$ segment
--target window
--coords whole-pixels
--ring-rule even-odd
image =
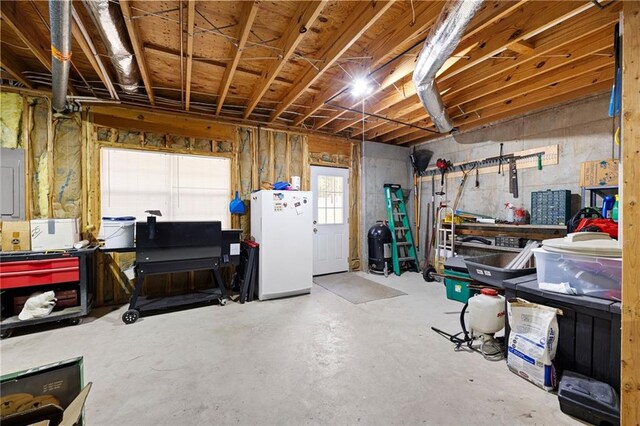
[[[137,220],[144,220],[148,215],[145,210],[160,210],[163,214],[157,220],[172,221],[220,220],[223,228],[228,228],[230,224],[229,204],[231,189],[230,159],[216,157],[173,154],[134,150],[103,148],[101,152],[101,215],[110,217],[125,216],[135,216]]]
[[[318,224],[344,224],[344,178],[340,176],[332,176],[318,175]]]

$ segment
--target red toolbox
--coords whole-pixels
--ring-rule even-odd
[[[0,290],[54,284],[77,281],[80,279],[79,262],[78,257],[66,257],[40,260],[32,260],[0,263]]]

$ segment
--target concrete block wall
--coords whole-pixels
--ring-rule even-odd
[[[611,158],[612,130],[612,120],[608,116],[609,95],[605,93],[529,114],[455,136],[447,136],[437,140],[416,146],[416,149],[428,149],[434,152],[431,168],[436,158],[445,158],[454,162],[466,162],[499,155],[499,142],[504,143],[504,154],[555,144],[559,144],[559,164],[545,167],[540,172],[535,168],[518,170],[519,198],[515,199],[509,192],[508,164],[504,176],[493,173],[479,175],[480,187],[475,189],[475,173],[470,173],[458,209],[503,218],[507,215],[503,205],[508,202],[530,210],[531,191],[569,189],[572,193],[572,209],[577,212],[580,202],[580,168],[582,162],[599,160]],[[422,223],[426,223],[426,205],[431,199],[431,180],[422,183]],[[446,199],[452,203],[461,181],[460,177],[445,180]],[[440,179],[436,178],[436,192],[440,187]]]
[[[399,184],[404,188],[412,188],[413,182],[411,167],[409,160],[410,148],[370,142],[365,142],[362,152],[361,197],[361,215],[360,219],[361,239],[361,250],[363,270],[368,267],[368,258],[367,235],[369,228],[375,224],[376,220],[386,220],[386,214],[383,185],[387,183]],[[407,208],[412,209],[413,203],[411,199]]]

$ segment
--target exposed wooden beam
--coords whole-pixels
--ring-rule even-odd
[[[36,23],[28,23],[24,18],[19,16],[18,7],[22,2],[14,1],[0,1],[1,17],[5,24],[9,26],[24,43],[43,66],[50,72],[51,70],[51,53],[48,40],[41,38],[38,33],[30,26]]]
[[[329,43],[320,50],[318,57],[320,60],[317,64],[318,70],[314,66],[308,65],[293,88],[284,98],[279,104],[275,111],[271,115],[269,121],[272,122],[294,103],[294,101],[330,67],[334,64],[336,60],[356,42],[364,32],[368,29],[391,7],[395,0],[386,0],[384,1],[377,1],[357,2],[354,9],[343,25],[343,31],[338,35],[333,43]]]
[[[0,55],[0,65],[7,73],[11,75],[13,79],[19,82],[31,90],[35,87],[33,83],[26,77],[22,74],[21,70],[25,69],[23,65],[18,63],[18,59],[14,57],[14,54],[5,47],[3,50],[2,55]]]
[[[600,93],[603,93],[611,89],[612,80],[599,83],[594,86],[588,86],[551,98],[542,101],[511,109],[502,112],[494,115],[481,118],[462,125],[458,127],[460,132],[464,132],[468,131],[514,117],[552,107],[557,105]],[[440,134],[435,136],[432,134],[425,135],[423,131],[421,136],[416,136],[411,140],[400,143],[400,145],[413,145],[417,143],[426,142],[444,136]]]
[[[220,84],[216,106],[216,115],[220,114],[222,108],[237,67],[259,7],[259,2],[254,0],[244,2],[241,11],[240,19],[238,25],[239,28],[237,45],[232,49],[232,59],[227,65]]]
[[[190,106],[192,73],[193,61],[194,25],[195,27],[195,8],[196,0],[188,0],[187,11],[187,43],[186,60],[185,93],[185,109],[189,112]]]
[[[621,426],[636,425],[640,423],[640,273],[640,259],[639,252],[640,231],[640,165],[637,159],[640,148],[640,51],[640,1],[626,1],[623,7],[623,30],[622,123],[622,189],[621,193],[622,213],[621,219],[622,231],[622,314],[621,347]]]
[[[457,63],[443,75],[454,75],[466,70],[478,63],[502,52],[510,45],[521,40],[529,38],[594,7],[593,3],[588,1],[578,2],[574,1],[558,2],[543,2],[533,1],[523,5],[510,15],[510,19],[501,21],[492,26],[485,31],[461,42],[460,47],[476,46],[467,55],[466,59]]]
[[[134,52],[135,56],[143,81],[148,98],[151,105],[155,105],[155,99],[151,80],[144,55],[142,45],[138,31],[137,24],[133,19],[133,15],[130,4],[131,0],[120,0],[119,3],[124,17],[125,23]]]
[[[111,78],[102,71],[106,68],[97,62],[102,60],[96,56],[97,52],[94,51],[80,28],[81,25],[86,28],[86,25],[81,21],[82,17],[74,11],[74,19],[72,19],[72,35],[95,72],[105,87],[108,89],[113,86],[110,80]]]
[[[179,51],[170,49],[160,46],[146,44],[144,47],[145,52],[149,53],[149,54],[161,56],[165,58],[179,61]],[[226,69],[226,63],[216,60],[193,55],[193,61],[208,67],[222,69]],[[260,72],[238,66],[236,71],[248,77],[258,77],[262,74]],[[273,83],[286,87],[290,87],[293,85],[293,81],[280,77],[274,79]],[[318,87],[312,86],[307,90],[315,92],[319,91]]]
[[[453,103],[451,107],[447,108],[447,112],[453,119],[479,111],[494,105],[508,103],[503,106],[507,109],[513,98],[521,94],[531,93],[544,88],[554,86],[571,79],[575,84],[580,85],[585,81],[592,79],[596,82],[603,80],[608,74],[613,64],[613,59],[609,57],[589,57],[576,63],[535,75],[530,78],[524,79],[519,84],[515,84],[503,90],[487,91],[483,97],[466,101],[464,97]],[[405,128],[390,132],[376,139],[380,142],[390,142],[412,132],[412,129]],[[425,114],[422,119],[427,119],[429,114]],[[584,77],[579,82],[576,77]]]
[[[590,46],[595,41],[596,45],[595,49],[600,49],[602,40],[598,41],[598,37],[602,37],[603,31],[611,31],[618,18],[615,3],[609,8],[602,10],[593,8],[571,20],[559,25],[552,31],[543,33],[535,37],[536,51],[521,55],[512,60],[504,61],[485,61],[467,71],[451,76],[443,76],[438,79],[438,84],[445,101],[456,93],[464,92],[469,87],[483,84],[510,70],[515,70],[526,67],[534,71],[539,67],[551,68],[566,62],[566,57],[543,57],[548,54],[572,55],[574,50],[578,56],[583,52],[594,52]],[[384,125],[383,121],[371,122],[365,126],[365,131],[370,132],[375,128]],[[354,125],[354,136],[361,133],[360,126]],[[383,113],[394,115],[394,109],[392,107]]]
[[[247,104],[243,115],[245,119],[248,118],[269,88],[276,80],[278,75],[301,41],[308,29],[313,23],[325,5],[327,0],[320,1],[300,2],[297,10],[290,22],[288,26],[288,31],[280,40],[276,47],[282,51],[281,57],[278,61],[273,62],[261,73],[260,78],[256,83],[254,90]]]
[[[574,73],[579,72],[585,64],[610,63],[612,51],[613,43],[611,29],[606,30],[589,36],[580,41],[582,46],[572,51],[563,49],[555,51],[544,61],[532,61],[519,67],[504,71],[498,74],[490,82],[482,82],[473,86],[466,87],[462,90],[453,89],[447,92],[443,99],[448,108],[449,113],[458,113],[457,107],[468,110],[466,103],[490,94],[495,99],[501,99],[508,88],[522,84],[533,79],[537,79],[544,75],[548,78],[561,77],[554,73],[549,75],[548,73],[555,70],[570,70],[560,75],[570,77]],[[387,131],[394,131],[396,137],[398,131],[391,125],[376,126],[375,136],[379,137]],[[413,123],[429,116],[423,109],[423,114],[414,115],[409,122]],[[397,107],[393,107],[393,115],[400,115]],[[421,106],[418,97],[412,97],[417,105]]]
[[[426,31],[438,17],[442,8],[443,2],[420,2],[421,9],[416,9],[416,18],[414,24],[410,25],[413,18],[412,14],[407,14],[402,22],[391,30],[392,43],[385,44],[381,43],[373,44],[375,48],[383,50],[377,52],[379,56],[374,64],[381,63],[383,59],[389,58],[388,45],[395,46],[403,40],[410,40],[415,39],[417,35],[422,34],[422,40],[427,36]],[[469,26],[469,30],[464,37],[469,37],[503,18],[509,14],[525,1],[508,2],[496,1],[484,3]],[[407,57],[396,61],[392,66],[384,68],[373,74],[372,79],[379,83],[372,95],[394,85],[412,73],[415,67],[415,58]],[[344,88],[339,91],[328,87],[323,96],[317,99],[310,109],[305,110],[305,115],[295,120],[294,125],[299,125],[321,106],[328,99],[333,99],[338,93],[343,92]],[[346,110],[341,110],[314,124],[314,129],[320,129],[339,117],[346,114]],[[439,73],[443,72],[450,67],[472,47],[468,46],[455,54],[442,68]],[[334,131],[338,132],[349,127],[344,122]],[[386,107],[376,106],[373,113],[377,113]],[[356,124],[359,120],[355,119],[350,121],[351,125]],[[376,40],[387,40],[383,37],[377,37]],[[352,102],[350,107],[355,108],[356,104]],[[414,50],[419,51],[420,45]],[[409,23],[404,21],[409,18]]]
[[[546,87],[530,93],[517,94],[513,98],[501,103],[493,105],[479,111],[474,111],[454,119],[455,126],[461,131],[476,126],[481,122],[490,122],[522,112],[532,111],[545,105],[552,105],[578,98],[577,92],[582,96],[599,92],[610,88],[613,80],[613,70],[609,69],[594,76],[587,75]],[[444,136],[441,134],[425,135],[425,132],[415,132],[395,140],[395,144],[406,144],[422,138],[426,140]],[[568,93],[575,97],[567,97]]]
[[[535,50],[535,46],[532,43],[525,40],[520,40],[520,41],[512,43],[507,46],[507,49],[517,53],[525,54],[527,53],[531,53]]]
[[[367,52],[371,59],[370,67],[374,68],[389,56],[389,46],[394,47],[414,38],[429,28],[433,23],[439,14],[442,4],[438,2],[418,2],[415,6],[415,21],[412,14],[405,14],[396,25],[388,29],[382,34],[374,39],[371,44],[367,48]],[[341,87],[337,88],[331,85],[316,97],[311,105],[305,109],[304,114],[294,121],[294,125],[299,125],[307,119],[325,104],[326,100],[335,98],[346,91],[348,96],[348,87]],[[338,112],[314,125],[315,129],[323,127],[330,122],[344,114],[346,111],[338,111]],[[358,102],[355,103],[351,102],[351,108],[355,107]]]

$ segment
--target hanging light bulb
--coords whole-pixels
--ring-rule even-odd
[[[371,94],[373,89],[369,82],[366,78],[359,77],[355,78],[351,85],[351,91],[354,96],[359,97],[364,97]]]

